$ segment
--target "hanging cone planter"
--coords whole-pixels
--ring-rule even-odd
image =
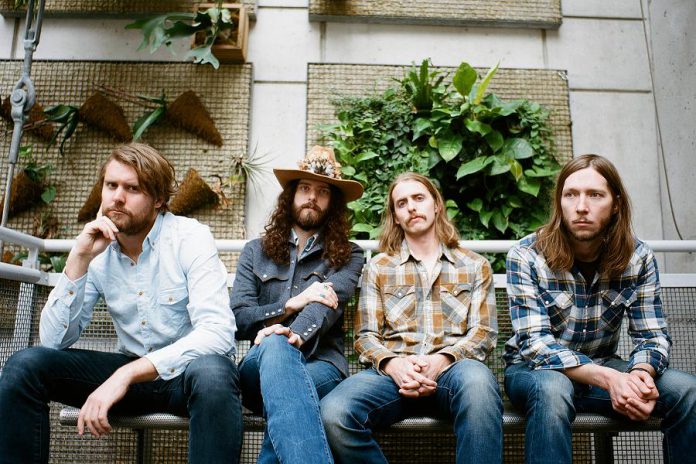
[[[124,143],[132,140],[132,134],[128,123],[125,117],[123,109],[118,105],[97,92],[88,98],[79,109],[79,116],[80,120],[90,125],[103,131],[111,136],[118,141]]]
[[[217,129],[213,120],[205,107],[197,95],[190,90],[183,93],[167,106],[166,115],[167,120],[173,125],[183,129],[219,147],[223,144],[221,135]]]
[[[195,169],[190,168],[179,187],[177,195],[169,202],[169,208],[172,213],[178,215],[186,215],[204,206],[218,204],[218,196],[204,180],[203,180]]]
[[[53,128],[51,124],[38,124],[45,119],[44,108],[37,101],[30,111],[26,123],[30,125],[27,131],[47,142],[51,140],[53,133]],[[0,108],[0,116],[11,124],[13,124],[13,120],[11,114],[11,103],[9,95],[8,97],[4,99]]]
[[[102,183],[98,180],[93,186],[87,199],[79,211],[77,218],[78,222],[86,222],[95,219],[101,203]]]
[[[44,191],[43,185],[39,182],[32,180],[25,171],[20,171],[13,179],[10,193],[9,214],[9,218],[17,214],[28,210],[34,206],[42,202],[41,196]],[[0,215],[4,208],[4,197],[3,201],[0,205]]]

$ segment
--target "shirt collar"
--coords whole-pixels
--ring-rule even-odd
[[[400,253],[400,264],[405,264],[412,255],[409,247],[405,238],[402,242]],[[455,259],[450,249],[449,249],[440,241],[440,253],[439,260],[443,257],[453,264],[455,263]]]
[[[317,243],[319,237],[320,231],[319,231],[313,235],[308,239],[304,248],[301,254],[303,255],[311,250],[314,244]],[[296,247],[298,246],[299,238],[293,228],[291,228],[291,232],[289,242]]]
[[[158,213],[155,221],[151,229],[145,239],[143,243],[143,250],[148,246],[151,248],[153,248],[159,239],[162,227],[162,224],[165,213]],[[118,252],[122,251],[121,250],[117,240],[113,240],[111,244],[112,249]]]

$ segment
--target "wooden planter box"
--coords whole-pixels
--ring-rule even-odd
[[[213,44],[212,49],[213,53],[221,63],[246,63],[249,26],[249,16],[245,5],[236,3],[223,3],[222,7],[230,10],[234,13],[237,9],[239,20],[235,44]],[[213,3],[201,3],[196,6],[196,11],[201,10],[205,10],[216,5]],[[192,47],[198,44],[196,36],[193,37]]]

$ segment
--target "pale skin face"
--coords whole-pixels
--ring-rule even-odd
[[[157,214],[157,209],[162,205],[162,201],[153,199],[140,185],[136,171],[131,167],[113,160],[106,166],[104,182],[102,189],[102,202],[101,207],[102,213],[110,219],[118,229],[120,233],[127,235],[135,235],[150,228],[154,222]]]
[[[589,167],[578,171],[568,176],[564,183],[561,195],[561,205],[563,216],[563,222],[570,235],[574,247],[582,246],[587,247],[593,247],[601,244],[605,230],[616,210],[613,196],[605,178],[593,168]]]
[[[397,184],[392,191],[392,197],[395,221],[403,230],[406,237],[421,237],[429,235],[434,235],[435,229],[435,221],[438,210],[432,195],[428,190],[424,184],[414,180],[406,180]]]
[[[304,230],[318,230],[327,211],[331,198],[331,190],[329,184],[319,181],[303,179],[298,182],[298,184],[293,203],[293,215],[298,226]]]

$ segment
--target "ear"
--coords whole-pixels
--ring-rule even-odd
[[[159,210],[163,205],[164,203],[164,199],[160,198],[161,199],[156,200],[154,204],[155,208],[155,209]]]

